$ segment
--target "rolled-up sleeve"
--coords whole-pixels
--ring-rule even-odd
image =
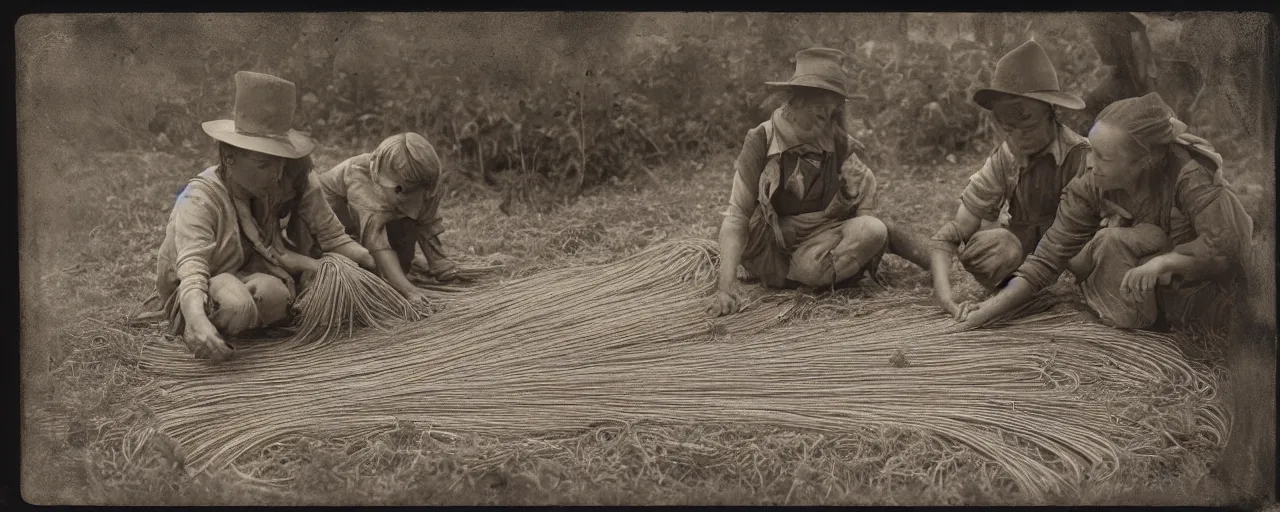
[[[1201,276],[1212,276],[1235,269],[1242,270],[1252,237],[1252,220],[1234,193],[1217,180],[1212,172],[1196,164],[1180,173],[1177,189],[1178,208],[1192,221],[1197,237],[1193,240],[1175,247],[1173,252],[1193,258]]]
[[[1008,150],[1006,146],[1002,144],[997,150],[990,155],[979,170],[971,176],[968,184],[961,194],[961,203],[978,218],[991,222],[997,222],[1007,196],[1006,191],[1008,173],[1014,172],[1015,162],[1013,155]]]
[[[961,233],[960,233],[955,221],[949,221],[942,226],[931,238],[929,244],[930,248],[953,254],[958,250],[959,245],[963,242]]]
[[[299,202],[299,212],[312,235],[323,251],[330,252],[337,248],[354,241],[346,233],[343,226],[332,210],[320,186],[318,176],[313,173],[308,175],[308,182]]]
[[[729,207],[722,213],[727,216],[738,216],[749,219],[757,207],[759,181],[767,160],[767,143],[763,127],[758,127],[750,130],[744,140],[742,149],[734,164],[734,178],[730,198]]]
[[[1096,189],[1091,178],[1087,176],[1073,180],[1065,189],[1053,223],[1037,246],[1014,274],[1026,280],[1037,290],[1042,289],[1052,283],[1065,269],[1068,261],[1077,255],[1098,230],[1101,219],[1098,207]]]
[[[191,183],[180,194],[175,204],[172,224],[175,253],[175,273],[179,281],[177,296],[180,302],[189,292],[196,291],[207,295],[210,275],[210,259],[217,244],[217,234],[218,210],[209,194],[195,183]]]

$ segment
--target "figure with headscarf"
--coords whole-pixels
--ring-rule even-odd
[[[867,274],[873,277],[886,248],[887,228],[875,215],[876,180],[869,168],[858,158],[859,144],[845,130],[846,75],[842,65],[846,54],[834,49],[812,48],[796,53],[796,71],[790,81],[767,83],[787,94],[786,103],[774,111],[771,118],[748,132],[736,163],[730,202],[720,229],[720,276],[712,310],[714,316],[738,312],[737,271],[740,264],[769,288],[834,287],[851,285]]]
[[[441,162],[431,144],[419,134],[410,132],[393,135],[382,141],[374,151],[355,156],[318,175],[318,180],[330,206],[349,233],[373,254],[379,274],[408,300],[417,302],[424,299],[422,292],[408,280],[416,246],[420,246],[427,260],[430,276],[439,281],[460,280],[457,267],[445,254],[439,236],[444,230],[439,208],[443,195]],[[311,250],[304,233],[299,233],[299,246]]]
[[[1073,273],[1088,304],[1103,323],[1119,328],[1162,330],[1193,325],[1220,329],[1243,282],[1252,248],[1252,220],[1223,177],[1223,159],[1206,140],[1186,132],[1186,127],[1155,92],[1144,96],[1117,101],[1102,110],[1090,132],[1090,172],[1072,182],[1065,191],[1052,227],[1006,288],[960,320],[959,329],[975,328],[1021,304],[1068,270]]]
[[[905,230],[891,229],[891,251],[932,272],[935,302],[949,314],[957,318],[973,304],[954,302],[951,284],[951,268],[954,258],[991,294],[1005,285],[1051,226],[1063,188],[1074,178],[1085,172],[1088,141],[1060,121],[1056,107],[1077,110],[1085,105],[1079,97],[1061,90],[1054,66],[1045,50],[1036,41],[1028,41],[998,60],[991,85],[974,93],[972,101],[991,112],[997,125],[1004,133],[1005,139],[992,153],[961,192],[955,218],[939,228],[929,241],[920,240]]]

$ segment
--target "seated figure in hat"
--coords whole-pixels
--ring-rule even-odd
[[[1186,133],[1186,127],[1156,93],[1114,102],[1101,112],[1090,132],[1090,172],[1068,184],[1052,226],[1006,288],[963,318],[959,328],[975,328],[1006,312],[1058,278],[1065,269],[1073,272],[1087,302],[1103,323],[1120,328],[1164,330],[1169,327],[1197,324],[1211,328],[1222,328],[1233,299],[1243,282],[1252,248],[1252,220],[1223,177],[1222,158],[1205,139]]]
[[[309,155],[316,145],[309,137],[291,128],[295,102],[295,88],[291,82],[259,73],[241,72],[236,74],[235,119],[205,122],[202,129],[218,142],[218,163],[197,175],[180,193],[172,211],[158,257],[157,294],[163,300],[171,334],[180,336],[197,357],[221,360],[231,355],[224,337],[285,322],[290,316],[289,306],[297,292],[295,279],[318,268],[318,261],[286,248],[280,221],[286,214],[301,220],[323,250],[347,256],[366,268],[373,269],[373,257],[346,233],[328,205],[311,171]]]
[[[371,252],[381,276],[411,302],[423,300],[422,293],[406,278],[415,255],[415,246],[420,246],[427,260],[430,275],[440,281],[460,280],[456,265],[445,254],[438,236],[445,230],[438,212],[443,195],[441,163],[433,147],[419,134],[410,132],[394,135],[386,139],[372,152],[351,157],[316,177],[330,206],[349,234]],[[318,256],[319,248],[310,243],[308,234],[296,223],[290,222],[290,237],[299,239],[303,252]]]
[[[785,104],[774,111],[770,119],[749,131],[736,162],[731,197],[720,231],[721,261],[719,286],[712,309],[713,315],[733,314],[740,306],[735,287],[739,263],[770,288],[825,287],[852,283],[866,274],[873,275],[886,248],[887,228],[875,215],[876,179],[855,153],[861,147],[845,130],[844,103],[847,97],[842,51],[815,47],[796,54],[796,72],[789,82],[767,84],[782,89],[788,96]]]
[[[1054,68],[1043,48],[1034,41],[1028,41],[998,60],[992,86],[974,93],[974,103],[991,111],[998,126],[1004,131],[1005,139],[992,153],[963,190],[955,217],[940,228],[928,243],[900,230],[894,230],[894,252],[932,272],[935,300],[946,312],[957,317],[972,304],[957,305],[952,297],[950,270],[952,258],[958,256],[963,268],[991,293],[1005,285],[1052,224],[1063,188],[1075,177],[1085,172],[1088,141],[1058,120],[1055,106],[1078,110],[1085,105],[1078,97],[1061,91]]]

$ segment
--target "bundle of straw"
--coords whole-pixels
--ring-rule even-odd
[[[704,311],[717,274],[713,242],[684,240],[664,243],[607,266],[549,271],[490,290],[457,294],[450,308],[427,322],[403,325],[353,343],[305,346],[301,349],[263,348],[219,369],[192,361],[177,347],[160,347],[144,353],[139,365],[159,383],[143,400],[156,414],[160,430],[189,449],[188,468],[224,468],[243,456],[297,436],[349,437],[372,434],[399,420],[418,422],[438,428],[502,434],[581,428],[600,421],[721,422],[835,431],[893,423],[967,446],[1001,465],[1008,476],[1032,494],[1068,490],[1083,480],[1112,474],[1142,429],[1119,419],[1125,401],[1151,400],[1153,386],[1175,390],[1177,399],[1200,401],[1197,432],[1209,443],[1220,443],[1226,420],[1212,402],[1213,380],[1207,370],[1189,364],[1168,338],[1152,334],[1124,333],[1050,312],[992,329],[947,335],[950,319],[916,298],[884,293],[862,301],[797,301],[781,294],[759,298],[739,315],[713,320]]]
[[[350,336],[357,328],[370,327],[384,329],[397,321],[411,321],[423,319],[427,315],[383,280],[363,269],[347,257],[334,253],[327,253],[319,259],[319,269],[311,278],[297,301],[296,332],[290,342],[326,342],[344,334]]]

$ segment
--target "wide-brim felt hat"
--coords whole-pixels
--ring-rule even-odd
[[[266,74],[242,71],[235,74],[236,93],[233,119],[214,120],[201,124],[205,133],[216,140],[244,149],[280,157],[294,159],[309,155],[316,147],[315,141],[309,136],[292,128],[293,119],[296,108],[296,88],[292,82]]]
[[[798,52],[795,56],[796,69],[792,77],[784,82],[766,82],[767,86],[778,88],[795,87],[805,87],[816,88],[834,92],[847,99],[849,95],[847,88],[847,74],[843,66],[846,54],[839,50],[828,48],[809,48]]]
[[[1041,45],[1034,40],[1030,40],[1006,54],[997,62],[991,85],[974,93],[973,98],[974,102],[989,110],[996,99],[1003,95],[1014,95],[1033,99],[1075,110],[1079,110],[1085,107],[1085,102],[1079,97],[1061,90],[1055,68]]]

